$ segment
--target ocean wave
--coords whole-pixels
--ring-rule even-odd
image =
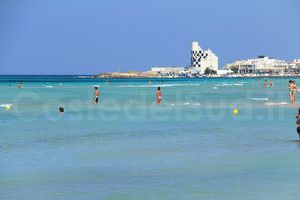
[[[162,87],[169,87],[184,86],[200,86],[200,84],[164,84],[160,85],[156,84],[158,85],[125,85],[113,86],[115,87],[130,88],[146,88],[153,87],[151,88]]]
[[[46,85],[45,87],[48,88],[53,88],[53,86],[49,85],[50,86]]]
[[[285,102],[268,102],[263,105],[271,106],[275,106],[286,105],[289,103]]]
[[[221,83],[223,84],[218,84],[215,86],[219,87],[232,86],[244,86],[244,84],[240,83],[229,83],[231,84],[227,83]]]
[[[180,104],[177,105],[190,106],[188,105],[194,106],[198,106],[202,105],[198,102],[192,102],[194,103],[188,102],[184,102]],[[177,104],[173,103],[168,104],[173,107],[176,106],[176,105]]]
[[[213,89],[217,90],[219,88],[217,87],[213,87]]]
[[[252,100],[257,101],[268,101],[270,99],[266,98],[252,98]]]

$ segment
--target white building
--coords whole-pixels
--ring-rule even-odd
[[[205,69],[209,68],[208,69],[216,71],[218,70],[218,58],[210,49],[206,50],[202,50],[198,42],[194,41],[192,42],[191,61],[191,65],[190,70],[194,72],[199,72],[200,74],[204,74],[205,70]]]
[[[300,59],[294,59],[293,62],[293,64],[300,65]]]
[[[265,56],[260,56],[258,57],[259,58],[236,61],[233,63],[227,64],[226,67],[227,70],[231,70],[237,73],[242,74],[254,74],[275,73],[284,73],[291,70],[295,68],[295,64],[282,60],[279,60]]]

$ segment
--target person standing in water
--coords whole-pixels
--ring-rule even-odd
[[[97,104],[99,100],[99,92],[98,87],[94,87],[95,91],[95,94],[93,100],[94,103]]]
[[[297,91],[297,87],[295,83],[295,81],[290,80],[289,83],[289,88],[288,86],[290,101],[290,103],[293,104],[295,103],[295,96]]]
[[[157,90],[157,95],[156,93],[157,99],[157,104],[160,104],[162,99],[162,95],[160,87],[158,87]]]
[[[264,82],[264,87],[267,87],[267,79],[265,79]]]
[[[297,131],[299,138],[300,141],[300,108],[299,108],[297,116],[296,115],[297,121],[296,120],[297,127]]]
[[[273,87],[273,82],[271,81],[270,80],[269,87]]]

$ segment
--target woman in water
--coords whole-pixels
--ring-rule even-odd
[[[157,89],[157,95],[156,93],[157,97],[157,104],[160,104],[162,99],[162,94],[159,86]]]
[[[289,88],[289,93],[291,105],[292,104],[296,103],[295,102],[295,95],[297,91],[297,87],[295,83],[295,81],[290,80],[289,82],[289,86],[288,90]]]
[[[300,141],[300,108],[299,108],[297,116],[296,115],[297,121],[296,120],[297,127],[297,131],[299,138]]]
[[[266,78],[264,81],[264,87],[267,87],[268,84]]]

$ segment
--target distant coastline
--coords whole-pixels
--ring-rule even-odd
[[[213,74],[209,74],[190,76],[182,76],[178,75],[166,76],[161,76],[159,73],[151,71],[144,71],[146,72],[140,71],[130,71],[126,72],[105,72],[94,76],[94,78],[104,79],[106,78],[111,79],[109,78],[117,79],[130,78],[128,79],[143,78],[158,78],[165,79],[186,78],[269,78],[273,78],[294,77],[300,77],[300,74],[296,73],[291,73],[282,75],[274,74],[227,74],[223,75]]]

